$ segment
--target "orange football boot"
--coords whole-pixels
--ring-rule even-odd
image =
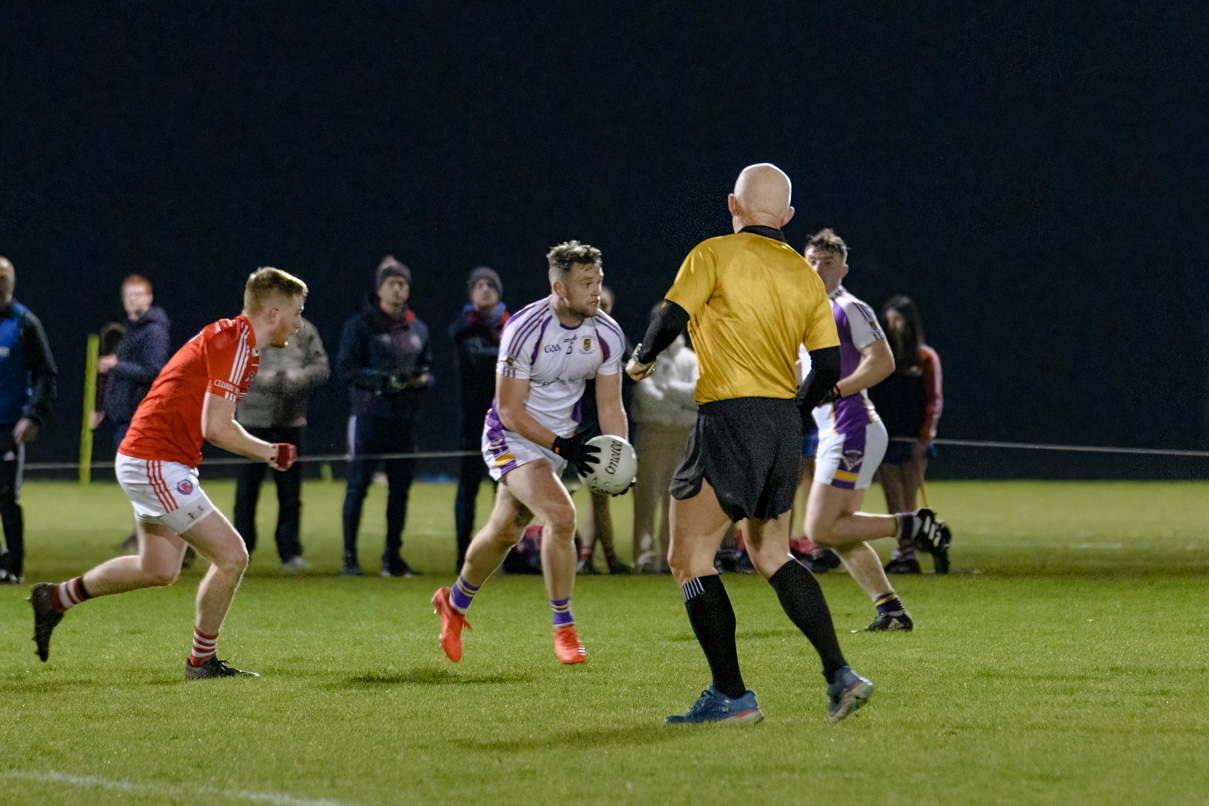
[[[440,641],[442,648],[449,659],[454,662],[460,661],[462,654],[461,632],[463,628],[473,629],[463,614],[454,609],[449,600],[450,590],[446,587],[441,587],[435,593],[431,601],[434,606],[434,612],[440,616],[442,625],[440,636]]]
[[[554,640],[556,653],[560,661],[565,664],[583,663],[586,659],[586,650],[578,638],[574,624],[568,624],[554,629]]]

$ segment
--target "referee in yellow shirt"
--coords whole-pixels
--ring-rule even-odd
[[[798,480],[803,420],[815,406],[830,399],[840,378],[839,339],[824,284],[803,257],[786,244],[781,228],[792,218],[790,179],[772,164],[756,164],[743,169],[728,200],[735,234],[708,239],[689,252],[626,370],[637,381],[651,373],[657,356],[687,325],[701,368],[696,395],[699,411],[696,427],[671,486],[669,563],[683,593],[689,619],[710,666],[713,682],[686,714],[667,717],[673,723],[752,722],[763,718],[753,692],[746,689],[739,667],[735,639],[735,614],[712,561],[730,522],[749,519],[748,551],[755,568],[770,582],[786,612],[819,652],[828,688],[830,721],[837,722],[865,703],[874,685],[853,671],[844,660],[822,590],[810,572],[789,554],[790,513]],[[799,389],[793,368],[803,343],[811,355],[812,372]]]

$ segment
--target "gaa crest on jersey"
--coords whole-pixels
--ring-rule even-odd
[[[582,351],[585,355],[586,354],[591,352],[591,337],[583,338]]]
[[[863,451],[849,450],[843,453],[841,460],[846,470],[853,471],[861,465],[863,458]]]
[[[194,490],[194,485],[190,480],[186,479],[179,482],[176,486],[177,491],[181,494],[186,496],[191,495]]]

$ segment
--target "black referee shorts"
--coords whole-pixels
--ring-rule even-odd
[[[702,478],[708,481],[727,515],[734,522],[745,518],[774,519],[792,508],[800,474],[802,423],[796,406],[792,400],[749,397],[710,402],[699,407],[697,421],[684,459],[674,475],[670,490],[672,497],[682,501],[700,493]]]

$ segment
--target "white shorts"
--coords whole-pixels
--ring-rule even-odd
[[[485,426],[482,438],[482,453],[490,475],[496,482],[509,472],[524,464],[538,460],[543,460],[549,463],[556,477],[560,477],[568,462],[556,454],[551,449],[543,447],[501,427],[493,428],[489,424]]]
[[[118,481],[132,503],[137,519],[145,523],[161,524],[179,535],[185,533],[216,508],[200,487],[198,470],[178,463],[133,458],[119,453],[116,458],[115,468]]]
[[[846,433],[829,430],[820,432],[818,447],[815,458],[814,481],[823,484],[842,489],[866,490],[870,487],[875,473],[882,461],[888,444],[886,427],[879,419],[864,426],[863,433]]]

